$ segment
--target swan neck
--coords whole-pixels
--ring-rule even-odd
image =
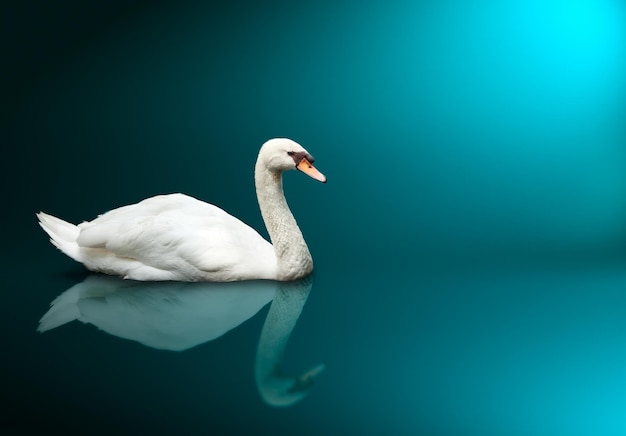
[[[259,157],[255,171],[255,182],[259,206],[277,258],[277,280],[294,280],[308,275],[313,270],[312,258],[302,234],[293,215],[290,210],[284,195],[282,183],[282,173],[269,171]]]

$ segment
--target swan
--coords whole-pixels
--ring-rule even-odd
[[[73,259],[84,264],[89,270],[140,281],[212,281],[223,282],[258,279],[285,281],[295,280],[306,276],[314,270],[312,258],[301,232],[287,204],[282,187],[282,172],[297,169],[324,184],[327,178],[313,166],[314,159],[301,145],[287,138],[273,138],[264,143],[259,152],[255,167],[255,185],[258,202],[271,242],[266,241],[258,232],[218,207],[181,193],[154,196],[132,205],[123,206],[105,213],[90,221],[75,225],[42,212],[36,214],[40,225],[49,236],[52,244]]]

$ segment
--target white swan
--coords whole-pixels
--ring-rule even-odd
[[[300,144],[285,138],[276,138],[268,141],[261,147],[255,166],[255,182],[258,201],[272,244],[268,242],[253,229],[219,208],[183,194],[160,195],[146,199],[136,204],[118,208],[101,215],[92,221],[74,225],[42,212],[37,214],[41,226],[49,235],[53,244],[70,257],[83,264],[90,270],[141,281],[216,281],[220,282],[255,279],[294,280],[308,275],[313,269],[312,258],[299,228],[287,204],[282,187],[282,171],[297,169],[319,181],[326,182],[326,177],[313,167],[313,158]]]

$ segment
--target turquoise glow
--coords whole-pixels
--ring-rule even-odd
[[[72,159],[84,153],[81,143],[97,149],[120,148],[96,161],[107,171],[112,168],[132,178],[119,183],[123,198],[109,188],[94,197],[111,196],[111,207],[162,191],[185,191],[218,202],[234,212],[243,205],[255,205],[250,178],[235,173],[242,168],[252,168],[259,143],[272,136],[290,136],[312,151],[333,186],[321,204],[307,205],[305,197],[294,196],[294,209],[343,204],[350,213],[334,213],[331,231],[348,250],[366,234],[372,247],[394,246],[393,254],[401,258],[418,246],[424,250],[469,250],[476,252],[531,250],[604,250],[622,246],[626,238],[626,136],[623,125],[626,114],[626,42],[624,5],[617,1],[448,1],[438,2],[370,2],[366,7],[345,2],[282,5],[268,10],[259,7],[248,10],[216,10],[208,5],[184,8],[160,6],[108,30],[54,74],[42,80],[45,97],[35,95],[30,112],[47,114],[52,131],[32,132],[55,144],[76,144],[77,150],[62,162],[72,168]],[[249,197],[226,195],[216,188],[222,169],[232,175],[227,183]],[[252,207],[238,215],[259,228],[258,212]],[[293,176],[285,189],[294,191],[307,188],[306,181]],[[93,214],[100,213],[100,205],[93,205]]]
[[[298,434],[583,435],[626,434],[626,4],[621,0],[393,0],[275,1],[243,5],[239,2],[126,2],[9,2],[23,12],[7,19],[7,96],[0,129],[7,148],[3,257],[6,272],[0,329],[6,331],[2,367],[7,407],[0,414],[0,432],[70,434],[93,429],[103,434]],[[293,409],[276,411],[264,407],[254,386],[253,357],[264,317],[254,317],[218,340],[177,355],[137,347],[79,323],[37,337],[34,329],[52,298],[83,279],[84,269],[54,249],[36,223],[34,212],[42,210],[76,222],[159,193],[182,191],[215,204],[265,233],[254,193],[252,169],[260,143],[273,136],[290,136],[311,151],[329,183],[319,184],[295,172],[284,176],[287,198],[316,262],[315,285],[290,339],[285,370],[304,368],[322,359],[328,366],[314,392]]]

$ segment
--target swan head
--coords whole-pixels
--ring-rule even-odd
[[[296,169],[323,183],[326,183],[326,177],[313,166],[314,158],[301,145],[294,141],[286,138],[275,138],[269,140],[263,144],[259,153],[258,162],[262,163],[270,172],[277,173]]]

